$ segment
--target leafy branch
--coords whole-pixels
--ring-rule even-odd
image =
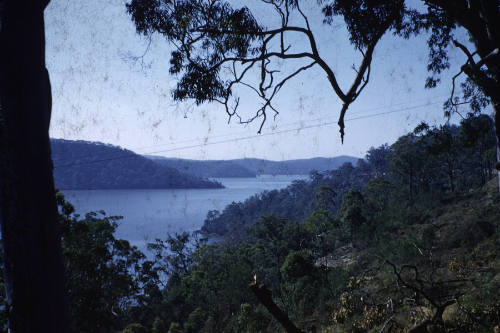
[[[261,123],[257,133],[261,132],[270,112],[276,117],[279,113],[274,101],[280,90],[289,82],[305,71],[317,66],[324,72],[334,92],[342,102],[338,121],[342,142],[345,134],[344,118],[349,107],[357,98],[369,82],[373,52],[377,44],[386,31],[394,24],[399,9],[390,10],[380,17],[378,24],[371,27],[369,36],[355,45],[362,57],[360,64],[354,70],[356,74],[348,89],[341,88],[338,78],[327,62],[319,53],[316,37],[312,31],[308,17],[297,0],[261,0],[262,4],[269,7],[278,17],[280,22],[277,27],[268,29],[261,26],[253,16],[248,8],[234,9],[227,2],[213,0],[181,1],[163,1],[155,4],[139,0],[133,0],[127,7],[139,32],[148,35],[153,32],[157,32],[165,36],[177,48],[172,52],[170,73],[181,77],[173,93],[174,100],[194,99],[198,105],[205,102],[217,102],[223,106],[230,120],[235,117],[242,123],[249,123],[261,118]],[[262,102],[252,117],[244,118],[237,112],[241,103],[239,97],[233,97],[236,87],[249,88]],[[276,60],[294,60],[305,61],[289,73],[283,73],[276,67],[280,64]],[[291,34],[302,36],[307,43],[304,49],[295,50],[298,46],[287,45],[286,41]],[[290,24],[292,16],[299,19]],[[371,8],[373,13],[377,13],[378,8]]]

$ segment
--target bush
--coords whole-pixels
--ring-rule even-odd
[[[121,332],[124,333],[149,333],[149,330],[145,327],[142,325],[138,323],[134,323],[129,325]]]

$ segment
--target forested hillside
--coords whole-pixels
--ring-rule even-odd
[[[346,163],[336,170],[320,173],[315,171],[311,173],[309,180],[296,180],[286,189],[267,191],[255,195],[242,202],[234,202],[229,205],[221,212],[213,210],[209,212],[201,230],[205,233],[223,235],[230,232],[230,237],[243,237],[247,227],[263,216],[273,215],[296,220],[302,220],[311,214],[316,207],[317,199],[323,198],[324,203],[332,213],[336,210],[344,192],[352,188],[361,188],[366,185],[372,175],[367,172],[361,172],[350,163]],[[383,150],[375,150],[383,155]]]
[[[352,189],[360,190],[366,186],[371,179],[377,178],[383,185],[397,187],[403,198],[411,203],[419,203],[421,195],[427,199],[434,194],[446,191],[453,193],[483,185],[494,175],[495,155],[495,139],[492,119],[484,114],[477,117],[473,116],[463,120],[460,126],[449,125],[432,128],[425,124],[419,125],[414,132],[403,136],[390,146],[386,145],[370,149],[364,159],[359,159],[355,166],[350,163],[344,163],[339,169],[323,172],[312,172],[309,181],[299,180],[294,182],[286,189],[263,192],[244,201],[228,205],[222,212],[210,211],[202,228],[202,232],[223,235],[227,233],[233,238],[245,233],[246,228],[260,217],[273,215],[299,221],[310,215],[317,207],[318,199],[325,204],[332,215],[338,211],[343,194]],[[384,196],[384,190],[379,194]]]
[[[54,167],[55,186],[61,190],[74,189],[141,189],[182,188],[222,188],[222,184],[179,172],[178,170],[161,165],[131,151],[114,146],[100,143],[81,141],[73,141],[58,139],[52,139],[51,144]]]
[[[169,158],[158,156],[145,156],[160,164],[168,167],[176,169],[181,172],[187,173],[196,176],[206,178],[225,178],[238,177],[247,178],[256,177],[256,172],[251,171],[243,166],[240,165],[231,160],[205,160],[207,161],[183,159]]]
[[[355,164],[359,158],[348,156],[338,156],[336,157],[328,158],[320,157],[307,159],[303,159],[279,161],[274,161],[252,158],[248,158],[232,160],[232,162],[236,163],[258,174],[283,175],[308,175],[312,170],[321,171],[333,170],[338,168],[345,163],[349,162]]]
[[[240,177],[253,177],[264,174],[269,175],[308,175],[312,170],[320,171],[324,171],[337,169],[343,164],[347,162],[356,163],[358,158],[347,156],[341,156],[330,158],[326,158],[320,157],[316,158],[280,161],[273,161],[255,158],[251,158],[228,160],[206,160],[206,161],[182,159],[168,158],[157,156],[145,156],[168,167],[174,168],[180,171],[201,177],[219,178]]]
[[[430,127],[422,123],[414,132],[401,137],[393,144],[371,149],[355,167],[348,163],[333,172],[312,173],[310,181],[298,181],[285,190],[268,192],[252,198],[243,203],[230,205],[221,215],[210,212],[206,227],[226,228],[213,230],[225,235],[225,241],[208,243],[199,232],[175,234],[149,244],[150,257],[146,256],[128,242],[113,237],[120,217],[105,216],[103,212],[78,216],[62,194],[57,194],[68,293],[74,332],[107,333],[283,332],[285,326],[288,332],[495,332],[500,314],[500,198],[498,194],[498,181],[492,170],[494,139],[491,119],[486,116],[470,116],[458,126]],[[8,316],[4,288],[0,288],[0,330],[5,331]],[[4,284],[2,271],[0,284]]]

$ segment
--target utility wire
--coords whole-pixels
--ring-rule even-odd
[[[190,139],[174,142],[132,148],[127,149],[136,152],[144,149],[148,149],[160,147],[165,146],[169,146],[186,143],[197,142],[207,140],[204,138],[197,138],[193,139]],[[407,102],[399,102],[389,106],[380,106],[366,109],[351,113],[349,114],[352,116],[360,114],[364,114],[368,112],[387,108],[402,105],[407,104]],[[312,119],[281,124],[280,127],[287,127],[292,125],[301,124],[335,118],[336,120],[336,116],[330,116],[328,117],[323,117]],[[247,131],[238,131],[240,132],[225,134],[215,135],[211,135],[210,138],[211,139],[247,134]],[[426,106],[427,105],[431,105],[442,102],[441,98],[442,99],[448,96],[436,96],[435,98],[439,100],[427,102]],[[94,155],[94,157],[104,156],[106,153]],[[52,160],[55,162],[62,159],[62,158]],[[422,100],[426,100],[423,98],[415,100],[417,101]]]
[[[299,132],[303,130],[315,128],[337,124],[337,121],[330,121],[318,124],[303,126],[296,128],[266,133],[247,136],[224,140],[191,145],[167,149],[148,152],[142,155],[146,155],[162,153],[183,150],[219,144],[235,142],[240,141],[286,133],[295,132]],[[377,117],[390,114],[399,113],[432,105],[437,104],[442,102],[436,102],[432,103],[427,103],[404,108],[395,110],[361,116],[346,119],[345,121],[352,121]],[[54,168],[70,167],[82,165],[91,164],[108,161],[129,158],[135,157],[135,154],[130,156],[119,156],[79,163],[72,163],[61,165],[55,165]]]

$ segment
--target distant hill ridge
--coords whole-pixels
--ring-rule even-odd
[[[258,174],[285,175],[308,175],[313,170],[320,171],[333,170],[338,168],[345,163],[351,163],[355,166],[359,158],[343,155],[341,156],[328,158],[324,157],[318,157],[306,159],[299,159],[280,161],[275,161],[253,158],[237,159],[232,161]]]
[[[255,177],[260,174],[281,175],[308,175],[312,170],[323,171],[336,169],[345,163],[351,163],[355,166],[359,158],[344,155],[330,158],[319,157],[307,159],[302,159],[279,161],[274,161],[254,158],[250,158],[227,160],[196,160],[172,158],[157,156],[145,156],[165,166],[166,166],[201,177],[211,178],[238,177]]]
[[[162,165],[126,149],[108,144],[98,142],[74,141],[59,139],[51,139],[52,154],[54,165],[54,177],[56,187],[62,190],[79,189],[157,189],[180,188],[224,188],[220,183],[183,173],[174,168]]]
[[[177,169],[179,171],[205,178],[233,178],[237,177],[242,178],[247,178],[256,177],[256,172],[252,171],[237,163],[231,160],[197,160],[185,159],[171,158],[156,156],[145,156],[160,164],[165,166]]]

